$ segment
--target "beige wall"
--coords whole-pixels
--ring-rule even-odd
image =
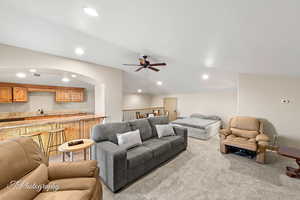
[[[124,94],[123,99],[123,109],[134,109],[147,108],[151,106],[152,100],[152,96],[147,94]]]
[[[177,94],[158,96],[154,96],[152,99],[152,106],[163,106],[163,97],[177,97],[178,101],[178,116],[188,116],[194,113],[211,114],[220,116],[225,123],[226,124],[230,118],[236,114],[237,106],[237,93],[235,89],[230,90],[216,90],[204,91],[200,93],[186,94]]]
[[[95,113],[108,116],[108,121],[120,121],[122,118],[122,106],[123,102],[122,99],[123,95],[122,80],[122,71],[117,69],[111,68],[89,63],[79,61],[51,55],[32,51],[24,49],[0,44],[0,68],[18,68],[22,69],[27,68],[45,69],[62,70],[69,72],[72,72],[80,74],[86,77],[88,82],[95,85]]]
[[[269,123],[266,124],[265,131],[271,135],[278,134],[280,144],[286,144],[299,147],[300,141],[299,123],[300,109],[300,78],[283,76],[265,76],[242,74],[239,78],[238,107],[238,114],[243,115],[247,115],[266,119]],[[281,103],[282,97],[291,100],[288,104]]]

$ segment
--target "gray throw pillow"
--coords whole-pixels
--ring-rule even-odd
[[[158,138],[162,138],[162,137],[175,135],[174,131],[173,126],[166,124],[168,125],[157,125],[155,126],[157,131],[158,137]]]
[[[132,131],[120,134],[116,134],[118,142],[118,145],[124,147],[124,148],[129,149],[142,144],[141,136],[140,135],[140,131],[138,130],[134,130],[136,131]]]

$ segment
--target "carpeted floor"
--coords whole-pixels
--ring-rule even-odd
[[[115,194],[111,192],[104,186],[104,200],[203,200],[274,200],[300,200],[300,180],[287,177],[284,173],[285,165],[297,166],[292,160],[278,156],[272,153],[268,154],[267,164],[263,165],[259,164],[252,160],[232,154],[228,154],[224,155],[219,152],[219,140],[217,136],[208,141],[203,141],[189,138],[189,143],[187,151],[183,152],[174,159],[135,182],[119,192]]]
[[[107,187],[103,185],[103,200],[297,200],[300,200],[300,180],[290,178],[285,175],[285,169],[286,165],[297,166],[293,160],[279,156],[270,152],[267,156],[267,164],[263,165],[257,163],[253,160],[232,154],[228,154],[224,155],[219,152],[219,140],[217,136],[207,141],[203,141],[195,139],[189,138],[187,151],[181,153],[177,157],[143,177],[119,192],[114,194]],[[76,154],[74,160],[82,160],[83,154]],[[61,157],[53,157],[50,161],[61,161]]]

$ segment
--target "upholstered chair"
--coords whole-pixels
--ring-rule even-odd
[[[219,134],[220,138],[220,151],[223,153],[228,153],[228,146],[231,146],[248,150],[256,152],[256,162],[261,163],[265,163],[265,150],[269,143],[269,138],[263,131],[263,123],[262,121],[252,117],[243,117],[240,116],[231,118],[229,123],[228,128],[220,130]]]
[[[95,160],[72,162],[54,162],[48,163],[48,160],[36,142],[32,139],[28,137],[16,137],[11,139],[0,141],[0,200],[102,200],[102,185],[99,176],[99,169]]]

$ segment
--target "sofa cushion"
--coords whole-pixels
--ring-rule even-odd
[[[90,192],[87,190],[67,190],[67,191],[49,192],[40,193],[34,200],[71,200],[87,200],[91,199]]]
[[[93,127],[92,132],[92,139],[97,142],[106,141],[110,141],[116,144],[118,144],[116,134],[119,133],[123,133],[131,131],[131,128],[129,123],[127,122],[116,122],[114,123],[100,124]]]
[[[38,187],[36,186],[46,185],[48,182],[48,170],[46,165],[45,164],[41,164],[41,165],[22,178],[18,180],[13,180],[9,186],[5,188],[0,191],[0,199],[15,200],[21,199],[24,200],[31,200],[38,195],[43,188]],[[29,188],[34,186],[35,184],[35,188]]]
[[[153,153],[154,157],[158,157],[166,153],[167,152],[172,150],[172,147],[170,142],[165,140],[153,138],[154,139],[150,139],[144,142],[143,145],[144,146],[150,149],[151,149],[152,153]]]
[[[154,117],[148,118],[148,120],[150,123],[152,130],[153,137],[158,137],[157,131],[155,126],[158,125],[164,124],[168,124],[169,122],[169,121],[168,117],[164,116],[160,117]]]
[[[129,121],[129,123],[131,126],[132,130],[136,130],[139,129],[141,136],[142,141],[144,141],[153,137],[152,130],[152,129],[148,120],[146,119],[136,119],[138,120]]]
[[[239,129],[235,128],[232,128],[230,129],[233,135],[241,137],[250,138],[254,138],[259,134],[258,131],[252,131]]]
[[[140,137],[140,131],[138,129],[134,131],[125,132],[127,133],[117,134],[118,144],[120,146],[121,146],[126,149],[130,149],[131,148],[142,144],[141,135]]]
[[[127,162],[128,168],[133,168],[139,165],[143,165],[146,162],[152,159],[153,157],[152,153],[150,149],[143,146],[140,146],[133,148],[127,151]]]
[[[258,119],[251,117],[244,117],[238,116],[240,117],[236,117],[232,118],[231,123],[231,128],[235,128],[240,129],[252,131],[258,131],[259,129],[260,124]]]
[[[171,145],[173,149],[183,144],[184,144],[185,140],[184,142],[184,137],[180,136],[166,136],[168,137],[163,137],[162,140],[169,141],[167,142],[171,143]]]
[[[67,190],[88,190],[92,195],[92,192],[97,188],[95,188],[97,184],[96,178],[90,177],[86,177],[88,178],[72,178],[60,179],[54,180],[48,183],[47,188],[42,191],[45,192],[63,191]]]
[[[3,141],[0,142],[0,159],[0,189],[4,188],[9,182],[13,180],[17,180],[21,178],[31,171],[36,168],[42,163],[47,163],[36,142],[34,142],[31,138],[25,137],[17,137],[12,139]]]
[[[175,133],[173,127],[173,126],[167,124],[161,124],[163,125],[158,125],[154,126],[156,127],[157,134],[159,139],[160,138],[168,136],[175,135]]]

